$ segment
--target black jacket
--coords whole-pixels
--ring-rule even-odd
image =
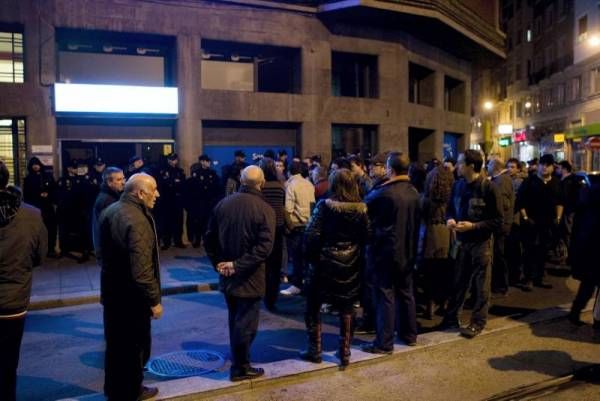
[[[492,234],[502,228],[502,213],[499,200],[498,188],[482,177],[480,175],[477,179],[469,183],[464,178],[455,182],[452,190],[452,194],[447,209],[447,219],[453,219],[457,222],[464,221],[474,223],[475,227],[472,231],[457,233],[457,239],[463,242],[481,242],[490,239]]]
[[[205,246],[207,254],[216,269],[219,262],[230,261],[234,262],[235,273],[229,277],[220,276],[220,288],[226,295],[240,297],[256,298],[264,296],[265,290],[265,261],[272,251],[275,234],[275,212],[265,201],[261,193],[254,189],[242,186],[239,191],[221,200],[212,211],[206,235]]]
[[[579,280],[594,283],[600,286],[600,265],[597,260],[597,248],[600,243],[600,184],[595,184],[590,187],[584,187],[580,193],[579,200],[576,208],[571,241],[569,252],[569,261],[571,265],[573,277]]]
[[[100,246],[95,250],[101,265],[101,302],[105,305],[117,305],[123,307],[135,307],[147,310],[150,315],[150,307],[155,306],[161,302],[160,273],[157,241],[155,225],[151,213],[140,200],[129,194],[124,194],[119,201],[111,205],[101,213],[99,221],[100,233]]]
[[[93,208],[92,217],[92,227],[93,241],[95,248],[99,243],[99,229],[98,222],[102,211],[112,204],[118,201],[120,197],[120,194],[111,189],[106,183],[102,183],[100,187],[100,192],[97,197],[94,204]]]
[[[367,261],[370,269],[374,269],[378,276],[386,277],[388,273],[401,273],[413,268],[416,258],[421,212],[419,195],[416,189],[408,180],[399,178],[390,180],[370,192],[365,200],[368,207],[368,212],[372,233],[367,252]],[[378,273],[386,273],[382,275]]]
[[[29,205],[21,203],[21,194],[15,187],[7,190],[0,191],[0,316],[18,314],[26,311],[28,307],[30,298],[32,281],[32,269],[41,263],[47,252],[47,233],[39,210]]]
[[[28,168],[28,174],[25,178],[23,184],[23,201],[45,212],[54,212],[54,204],[56,201],[56,183],[52,175],[44,171],[43,172],[43,167],[39,159],[34,157],[29,161]],[[42,166],[39,172],[34,172],[32,168],[33,164],[38,164]],[[45,197],[41,195],[45,193]]]
[[[505,235],[509,234],[513,223],[515,210],[515,196],[512,179],[508,173],[504,172],[491,179],[492,184],[497,188],[499,197],[499,204],[502,214],[502,231]]]
[[[366,204],[359,202],[340,202],[330,199],[318,201],[305,230],[305,240],[306,254],[310,264],[307,276],[307,287],[312,288],[320,293],[323,301],[335,304],[343,304],[357,300],[360,293],[360,276],[363,252],[367,241],[369,223]]]

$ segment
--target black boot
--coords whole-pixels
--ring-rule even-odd
[[[301,359],[315,363],[322,363],[322,358],[321,354],[322,350],[321,335],[321,323],[319,318],[305,316],[305,321],[307,329],[307,350],[300,351],[299,355]]]
[[[338,356],[340,360],[340,370],[345,370],[349,363],[351,354],[350,347],[353,335],[353,329],[352,324],[353,318],[352,314],[340,314],[340,330],[339,347]]]

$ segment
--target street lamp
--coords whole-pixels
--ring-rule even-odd
[[[492,110],[494,105],[493,106],[493,102],[488,100],[489,101],[485,101],[483,105],[484,109],[488,111]]]
[[[596,35],[594,35],[590,37],[588,41],[589,45],[593,47],[596,47],[600,45],[600,36]]]
[[[532,107],[532,103],[529,101],[525,102],[525,105],[524,105],[526,109],[530,109]]]

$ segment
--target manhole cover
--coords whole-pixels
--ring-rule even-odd
[[[156,357],[149,361],[147,366],[149,371],[159,376],[172,377],[185,377],[203,375],[215,371],[222,367],[225,363],[223,356],[216,352],[204,350],[192,350],[190,351],[181,351],[170,353]]]

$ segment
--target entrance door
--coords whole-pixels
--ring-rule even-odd
[[[409,156],[410,160],[415,162],[424,163],[435,157],[435,151],[434,130],[409,127]]]

